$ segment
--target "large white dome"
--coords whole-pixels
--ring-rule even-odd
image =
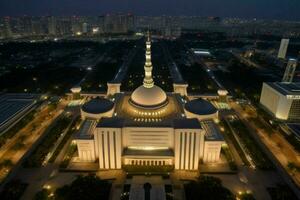
[[[160,107],[166,104],[167,102],[167,96],[165,92],[159,87],[155,85],[153,87],[149,88],[145,88],[143,85],[134,90],[134,91],[131,96],[130,101],[130,102],[136,106],[146,108],[151,108]]]

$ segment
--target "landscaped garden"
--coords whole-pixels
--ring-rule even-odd
[[[23,164],[24,167],[41,167],[49,151],[54,145],[57,140],[61,135],[66,128],[68,127],[71,122],[71,117],[67,116],[62,116],[56,121],[55,121],[53,125],[48,128],[44,134],[46,134],[42,139],[42,140],[27,159]]]

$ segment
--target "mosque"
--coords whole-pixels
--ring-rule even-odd
[[[186,90],[186,86],[174,86],[174,92],[167,93],[155,84],[152,75],[151,48],[151,39],[149,34],[146,43],[146,59],[144,67],[145,74],[143,84],[130,93],[120,91],[120,84],[108,83],[107,96],[94,98],[82,105],[81,110],[81,115],[83,122],[79,131],[75,137],[78,150],[78,160],[81,162],[95,162],[99,163],[99,169],[120,169],[125,165],[162,166],[169,165],[173,166],[177,170],[197,170],[200,163],[210,163],[217,162],[220,157],[221,146],[224,142],[223,138],[216,126],[214,121],[218,120],[218,110],[209,102],[201,98],[189,99]]]

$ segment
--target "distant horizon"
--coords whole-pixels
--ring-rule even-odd
[[[256,20],[279,21],[298,22],[300,22],[300,19],[295,20],[289,19],[278,19],[266,18],[248,17],[228,16],[224,17],[220,16],[216,16],[210,15],[212,16],[193,15],[137,15],[133,13],[111,12],[110,13],[106,13],[95,15],[1,15],[0,13],[0,17],[2,18],[9,17],[15,18],[22,17],[47,17],[51,16],[58,17],[96,17],[103,16],[111,14],[111,15],[115,15],[119,14],[122,15],[131,14],[135,16],[142,17],[160,17],[164,16],[169,17],[201,17],[203,18],[218,17],[222,19],[232,19],[251,20]]]
[[[202,16],[204,17],[215,16],[223,18],[230,18],[253,19],[253,18],[269,20],[300,21],[300,0],[225,0],[168,0],[42,0],[27,0],[23,2],[19,0],[0,0],[0,15],[3,16],[59,16],[97,16],[109,13],[132,13],[137,16],[160,16],[164,15],[169,16]]]

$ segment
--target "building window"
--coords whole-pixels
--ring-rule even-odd
[[[292,103],[289,113],[289,119],[291,120],[300,119],[300,100],[293,100]]]

